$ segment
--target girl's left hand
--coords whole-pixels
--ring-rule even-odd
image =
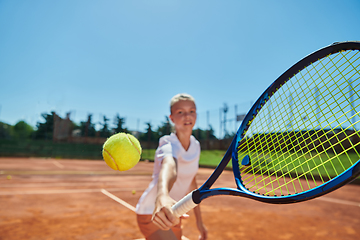
[[[197,226],[200,233],[199,238],[199,240],[206,240],[208,236],[207,237],[208,233],[206,227],[202,224],[198,224],[198,226]]]

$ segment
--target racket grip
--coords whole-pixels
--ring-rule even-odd
[[[174,205],[172,207],[173,212],[176,217],[180,217],[198,205],[199,204],[194,203],[192,195],[193,195],[193,192],[191,192],[188,194]]]

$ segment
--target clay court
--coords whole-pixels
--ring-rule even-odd
[[[16,240],[20,239],[37,240],[78,239],[76,240],[120,239],[133,240],[142,238],[136,223],[136,217],[133,211],[138,200],[150,181],[153,163],[149,162],[141,162],[134,168],[126,172],[118,172],[111,169],[102,161],[86,160],[72,160],[25,158],[0,158],[0,240]],[[360,233],[360,185],[350,184],[320,198],[301,203],[285,205],[271,205],[243,198],[233,197],[215,197],[202,201],[201,206],[204,220],[209,232],[209,239],[318,239],[359,239]],[[184,235],[189,239],[198,239],[194,215],[190,213],[190,218],[183,221]],[[215,186],[222,186],[233,187],[234,183],[231,171],[226,171],[219,179]],[[199,185],[207,179],[213,170],[200,168],[197,178]]]

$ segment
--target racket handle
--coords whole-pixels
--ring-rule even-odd
[[[194,203],[192,195],[193,195],[193,192],[191,192],[188,194],[174,205],[172,207],[173,212],[176,217],[180,217],[198,205],[199,204]]]

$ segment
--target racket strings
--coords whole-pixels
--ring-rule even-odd
[[[310,170],[306,172],[306,170],[305,172],[302,164],[300,164],[301,169],[302,167],[302,171],[304,174],[302,175],[298,175],[298,173],[295,179],[298,179],[304,176],[305,176],[306,179],[307,173],[310,173]],[[308,160],[307,162],[303,163],[308,165],[309,164]],[[289,168],[289,165],[285,166],[287,167],[287,171],[289,171],[288,166]],[[328,156],[329,161],[333,159]],[[275,174],[278,180],[277,172],[275,172]],[[303,191],[304,189],[301,184],[300,186]],[[279,189],[280,188],[284,186],[285,185],[280,185]],[[294,185],[295,192],[297,192],[296,188]],[[273,181],[271,181],[270,183],[272,186],[273,182]],[[294,183],[294,180],[289,181],[293,183]],[[316,183],[315,179],[313,177],[314,182]],[[323,161],[323,165],[325,163],[327,163]],[[266,185],[265,186],[265,187],[269,185],[268,184]],[[330,175],[327,172],[328,176]],[[274,187],[273,190],[276,190]],[[291,175],[289,175],[290,177],[291,179]],[[283,176],[285,176],[284,173]],[[323,178],[322,181],[324,181]],[[270,176],[271,178],[271,173]],[[319,155],[318,153],[317,155]],[[316,158],[316,155],[315,156]],[[321,178],[321,175],[320,176]],[[308,184],[309,186],[309,183]],[[288,192],[288,189],[287,190]]]
[[[271,195],[279,195],[294,194],[312,189],[337,176],[359,159],[360,135],[355,126],[360,123],[360,116],[359,112],[360,104],[359,98],[360,86],[360,54],[356,51],[346,51],[330,55],[311,64],[289,79],[266,103],[253,120],[243,139],[238,145],[239,162],[246,155],[250,156],[251,166],[242,166],[240,170],[243,183],[248,189],[260,194]]]
[[[325,152],[326,152],[326,151],[325,150]]]

